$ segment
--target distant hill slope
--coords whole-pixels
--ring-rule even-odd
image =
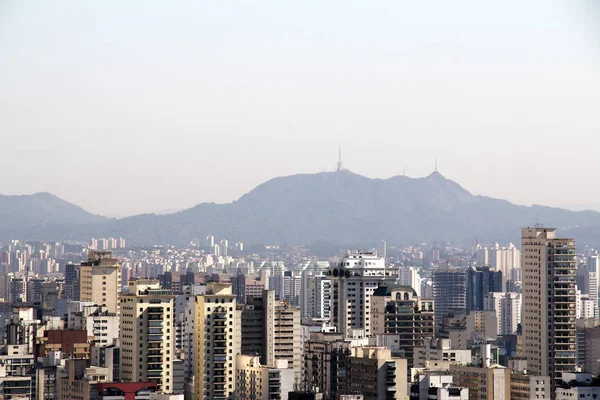
[[[43,192],[30,195],[0,195],[0,238],[4,239],[35,235],[36,231],[49,228],[54,229],[58,226],[67,224],[76,226],[101,223],[108,220],[104,217],[92,214],[75,205],[65,201],[49,193]]]
[[[600,244],[600,214],[592,211],[576,212],[542,206],[525,207],[512,204],[508,201],[473,195],[454,182],[436,172],[424,178],[393,177],[388,179],[371,179],[346,171],[296,175],[271,179],[230,204],[203,203],[189,209],[166,215],[145,214],[116,220],[108,220],[82,212],[79,219],[70,214],[70,220],[53,222],[38,207],[36,218],[47,222],[26,234],[17,230],[10,236],[45,240],[86,239],[95,236],[125,236],[131,244],[185,244],[195,237],[203,237],[209,234],[247,243],[307,244],[323,242],[344,245],[372,246],[382,238],[392,243],[415,243],[434,240],[450,240],[468,245],[476,235],[484,243],[491,241],[520,241],[520,227],[534,224],[537,219],[546,226],[560,228],[562,234],[574,237],[581,243],[596,245]],[[4,214],[0,211],[0,223],[5,224]],[[94,220],[85,221],[86,215]]]
[[[84,210],[80,207],[65,201],[47,192],[41,192],[31,195],[18,195],[12,196],[0,195],[0,221],[4,224],[18,223],[27,226],[32,226],[45,225],[57,223],[67,223],[78,224],[95,223],[105,221],[107,218],[92,214]]]

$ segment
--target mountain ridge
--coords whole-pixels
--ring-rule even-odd
[[[474,195],[457,183],[436,172],[422,178],[411,178],[399,175],[384,179],[373,179],[345,170],[312,174],[299,174],[272,178],[260,184],[231,203],[200,203],[192,207],[170,214],[143,214],[117,219],[110,219],[94,215],[49,193],[31,195],[35,200],[20,198],[36,212],[24,212],[23,221],[10,220],[1,210],[3,198],[0,194],[0,239],[21,238],[31,240],[87,240],[92,237],[109,236],[124,236],[133,245],[168,244],[186,245],[193,238],[213,235],[251,244],[307,244],[325,242],[340,245],[372,245],[383,238],[393,243],[416,243],[437,240],[449,240],[467,245],[476,236],[483,241],[519,241],[521,227],[531,225],[539,218],[549,226],[553,226],[589,244],[597,245],[597,234],[600,230],[600,213],[592,211],[573,211],[538,205],[528,206],[516,205],[506,200],[479,195]],[[25,218],[31,214],[37,218]]]

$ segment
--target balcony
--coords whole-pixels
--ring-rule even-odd
[[[576,358],[575,351],[558,351],[554,353],[555,358],[563,358],[572,359]]]
[[[147,366],[147,370],[150,371],[162,371],[163,368],[162,363],[149,363]]]

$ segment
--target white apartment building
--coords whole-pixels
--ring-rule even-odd
[[[109,312],[106,306],[91,305],[90,302],[81,306],[81,311],[70,312],[68,316],[68,329],[81,330],[86,330],[89,336],[94,336],[94,347],[103,347],[112,345],[115,339],[119,339],[119,315]],[[81,302],[69,302],[72,303],[83,303]]]
[[[521,268],[521,252],[515,247],[513,243],[509,243],[509,245],[505,247],[501,247],[497,242],[488,250],[489,264],[497,271],[502,271],[504,277],[508,278],[511,277],[511,271],[515,268]]]
[[[372,252],[354,252],[346,255],[337,263],[333,263],[327,272],[327,276],[331,283],[331,324],[347,337],[355,336],[354,332],[359,332],[363,335],[368,336],[372,334],[370,299],[375,289],[380,285],[390,285],[395,283],[398,277],[397,270],[386,269],[385,260]]]
[[[303,272],[302,279],[302,288],[300,294],[300,299],[301,316],[306,317],[323,319],[329,321],[331,314],[331,283],[325,274],[325,270],[315,273],[311,272]]]
[[[598,304],[597,300],[591,298],[589,294],[583,295],[578,292],[577,301],[577,318],[586,319],[590,319],[597,318]]]
[[[418,268],[414,267],[405,266],[401,267],[400,266],[398,279],[396,283],[400,285],[412,287],[415,291],[418,297],[421,297],[421,284],[422,286],[421,278],[418,271]]]
[[[497,322],[497,335],[511,335],[515,333],[519,324],[521,323],[521,293],[509,292],[504,293],[498,292],[491,292],[485,299],[484,309],[487,311],[495,311]]]
[[[329,318],[330,302],[330,283],[326,276],[326,272],[329,267],[329,261],[317,261],[306,264],[301,273],[301,282],[300,299],[301,317],[322,318]]]

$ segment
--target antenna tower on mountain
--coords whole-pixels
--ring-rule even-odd
[[[337,170],[338,172],[343,170],[342,157],[342,153],[341,146],[339,146],[339,156],[337,166]]]
[[[436,156],[435,161],[435,166],[434,171],[437,172],[438,172],[438,160]]]

